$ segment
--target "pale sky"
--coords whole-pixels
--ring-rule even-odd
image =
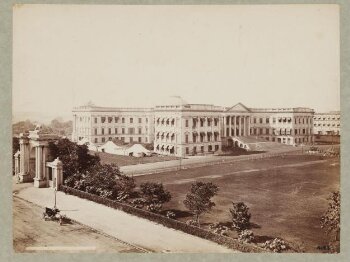
[[[339,88],[339,9],[337,5],[232,6],[160,6],[32,5],[24,5],[14,8],[13,55],[13,112],[39,112],[56,116],[70,114],[72,107],[83,104],[90,100],[100,106],[130,106],[134,107],[153,106],[167,96],[180,95],[190,103],[204,103],[227,106],[241,102],[249,107],[310,107],[318,111],[339,110],[340,97]]]

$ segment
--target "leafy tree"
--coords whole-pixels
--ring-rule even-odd
[[[239,202],[237,203],[231,203],[233,204],[233,208],[230,208],[230,212],[232,217],[233,228],[234,228],[239,231],[247,229],[249,227],[250,223],[251,214],[249,213],[249,209],[243,202]]]
[[[141,192],[142,196],[146,201],[147,207],[147,209],[153,212],[159,212],[161,209],[163,204],[171,200],[171,196],[170,192],[165,190],[162,183],[158,183],[146,182],[140,185]]]
[[[329,205],[327,210],[323,216],[321,218],[321,228],[323,228],[324,229],[326,234],[334,236],[334,240],[339,240],[340,230],[340,193],[338,190],[337,192],[333,192],[331,196],[327,199],[329,199]]]
[[[121,201],[126,199],[132,194],[135,187],[135,182],[133,178],[125,175],[121,174],[119,168],[114,164],[105,164],[103,165],[99,164],[84,173],[79,172],[68,177],[65,181],[66,185],[70,187],[103,197],[115,200]]]
[[[101,162],[99,156],[90,154],[87,145],[77,145],[76,143],[72,142],[66,138],[64,138],[57,141],[49,143],[49,147],[51,156],[55,158],[59,157],[62,162],[64,167],[63,172],[64,179],[66,179],[74,174],[80,173],[84,173]]]
[[[200,182],[196,182],[191,185],[191,187],[190,192],[186,195],[186,199],[183,202],[187,209],[188,208],[194,215],[197,223],[199,226],[199,217],[202,213],[209,212],[214,205],[215,207],[215,203],[211,201],[211,198],[217,195],[218,190],[219,190],[217,186],[210,182],[208,183]]]

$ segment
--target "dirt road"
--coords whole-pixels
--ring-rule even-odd
[[[41,217],[43,209],[33,204],[18,198],[14,196],[13,201],[13,226],[14,248],[15,252],[94,252],[92,253],[108,252],[119,253],[142,252],[141,250],[108,236],[100,233],[90,228],[74,222],[60,226],[59,223],[51,221],[43,221]]]

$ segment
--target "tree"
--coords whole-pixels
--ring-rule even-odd
[[[199,222],[199,217],[202,213],[209,212],[214,205],[215,207],[215,203],[211,201],[211,198],[218,194],[218,190],[219,190],[217,186],[210,182],[208,183],[200,182],[196,182],[191,185],[191,187],[190,192],[186,195],[186,199],[183,202],[186,207],[187,208],[192,212],[195,217],[197,224],[200,225]]]
[[[50,153],[54,159],[55,158],[59,157],[62,162],[64,167],[63,172],[64,179],[66,179],[74,174],[80,173],[84,173],[96,165],[100,164],[100,159],[98,155],[94,155],[90,154],[87,145],[77,145],[76,143],[72,142],[66,138],[62,138],[55,142],[50,142],[49,145]]]
[[[125,175],[121,174],[119,168],[114,164],[103,164],[105,165],[98,164],[88,170],[84,173],[79,172],[68,177],[65,182],[67,186],[106,198],[121,201],[126,199],[132,194],[135,187],[135,182],[133,178]]]
[[[240,202],[236,203],[231,203],[233,204],[233,208],[230,208],[231,217],[232,217],[233,228],[234,228],[239,231],[241,231],[246,229],[249,227],[250,223],[251,214],[249,213],[249,209],[243,202]]]
[[[142,196],[146,201],[147,207],[147,209],[153,212],[159,212],[161,209],[163,204],[171,200],[171,196],[170,192],[165,190],[162,183],[158,183],[146,182],[140,185],[141,192]]]
[[[324,232],[328,235],[333,235],[334,239],[335,240],[339,240],[340,232],[340,193],[338,190],[337,192],[333,192],[331,196],[327,199],[329,199],[329,205],[327,210],[323,216],[321,218],[321,227],[326,231]]]

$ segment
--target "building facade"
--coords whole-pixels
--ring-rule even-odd
[[[77,142],[85,138],[91,143],[98,145],[100,145],[110,140],[117,139],[127,143],[137,142],[140,143],[153,143],[154,135],[154,114],[152,109],[148,108],[116,108],[98,107],[90,103],[84,106],[77,107],[73,109],[73,126],[72,141]]]
[[[334,112],[320,113],[315,113],[314,118],[314,131],[315,135],[340,135],[340,111],[332,111]]]
[[[258,139],[264,141],[277,142],[289,145],[308,144],[313,144],[314,110],[307,108],[249,108],[240,103],[232,107],[224,107],[205,104],[189,104],[180,97],[171,97],[170,99],[157,105],[153,108],[113,108],[97,107],[91,104],[73,109],[73,135],[72,140],[77,142],[83,139],[87,139],[92,143],[99,145],[113,139],[119,139],[125,142],[153,143],[155,152],[160,154],[181,156],[207,154],[222,150],[223,146],[235,146],[246,147],[241,144],[235,144],[236,140],[240,138]]]

